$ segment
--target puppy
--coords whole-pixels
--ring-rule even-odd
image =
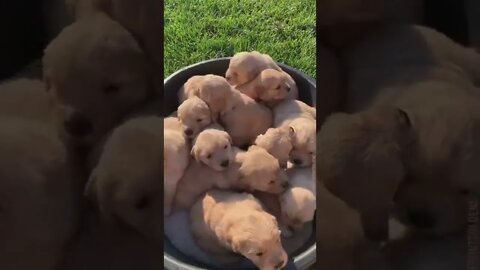
[[[287,174],[289,181],[289,188],[279,196],[280,200],[282,216],[282,219],[288,230],[294,232],[303,228],[304,224],[313,220],[316,208],[316,184],[312,174],[312,168],[308,167],[309,168],[296,168],[287,170]]]
[[[290,161],[296,166],[304,167],[307,166],[311,166],[314,158],[316,155],[316,123],[314,119],[300,117],[290,122],[288,125],[293,131],[292,144],[292,149],[290,153]]]
[[[152,116],[140,118],[131,119],[114,130],[107,141],[104,147],[98,163],[92,172],[85,189],[85,194],[96,203],[102,216],[107,221],[111,221],[116,218],[139,232],[150,235],[163,219],[161,207],[164,199],[161,193],[164,168],[161,163],[164,145],[161,139],[164,132],[162,128],[163,122],[162,118]],[[165,151],[179,158],[172,162],[167,156],[164,165],[169,177],[177,178],[188,159],[188,152],[185,148],[185,142],[180,132],[170,134],[166,132],[166,139],[170,140],[174,135],[178,138],[171,140],[172,145],[165,145]],[[167,186],[176,179],[165,179]],[[173,184],[167,189],[173,189]]]
[[[234,254],[239,254],[251,260],[259,269],[266,270],[270,270],[281,269],[286,265],[288,258],[286,253],[281,243],[280,232],[276,219],[265,211],[262,207],[261,203],[250,194],[246,193],[236,193],[228,191],[212,190],[204,195],[192,208],[190,216],[192,222],[191,226],[193,234],[199,246],[206,251],[211,253],[223,260],[235,262]]]
[[[238,90],[255,100],[263,101],[268,107],[273,107],[285,99],[298,99],[298,89],[292,77],[285,72],[272,69],[265,69],[251,81],[236,88],[239,89]]]
[[[233,94],[233,89],[225,79],[225,78],[215,75],[209,74],[207,75],[199,75],[191,77],[182,87],[179,92],[179,101],[182,102],[189,98],[196,96],[203,100],[209,106],[213,119],[216,121],[221,113],[229,109],[229,102]]]
[[[186,137],[185,137],[177,118],[169,117],[164,119],[164,143],[163,141],[164,153],[163,157],[164,163],[164,215],[169,215],[171,212],[177,185],[188,165],[189,161],[189,146]]]
[[[255,101],[246,95],[235,90],[234,94],[231,98],[231,109],[223,113],[220,118],[220,121],[232,138],[234,145],[240,147],[253,144],[258,135],[263,134],[272,126],[273,117],[270,109],[265,106],[255,102]]]
[[[177,113],[178,117],[183,125],[184,133],[189,139],[193,138],[207,126],[214,122],[215,120],[208,104],[197,96],[192,96],[194,97],[189,98],[182,102],[178,108]]]
[[[258,136],[255,141],[255,145],[256,145],[265,149],[272,155],[279,160],[280,166],[283,168],[287,168],[287,164],[290,156],[290,153],[293,147],[293,141],[294,131],[291,127],[286,125],[278,128],[269,128],[265,133]]]
[[[274,122],[274,127],[278,127],[288,123],[294,119],[301,117],[310,118],[316,120],[316,108],[309,106],[303,102],[298,100],[285,100],[273,108]]]
[[[92,145],[105,135],[114,127],[130,112],[145,101],[150,92],[147,74],[147,58],[131,34],[117,23],[104,15],[99,13],[80,20],[65,28],[46,48],[43,56],[44,78],[47,91],[53,98],[58,105],[58,113],[62,123],[61,133],[68,139],[81,144]]]
[[[234,147],[234,158],[228,168],[222,171],[217,171],[197,162],[191,162],[183,176],[178,184],[175,199],[175,205],[177,209],[189,209],[199,197],[205,192],[213,188],[243,190],[252,191],[257,190],[277,194],[284,192],[287,186],[287,180],[286,173],[280,167],[278,161],[264,149],[256,146],[251,146],[246,152]]]
[[[224,131],[213,128],[211,129],[206,129],[203,131],[194,139],[193,144],[191,151],[192,155],[196,161],[205,165],[216,171],[222,171],[226,170],[231,163],[233,159],[232,141],[228,133]]]
[[[246,83],[251,81],[260,74],[260,72],[266,69],[272,69],[282,71],[281,69],[269,55],[263,54],[256,51],[250,52],[241,52],[236,54],[230,59],[229,66],[226,72],[225,76],[227,80],[231,85],[240,86]]]

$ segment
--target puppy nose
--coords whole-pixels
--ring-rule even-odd
[[[193,134],[193,130],[189,128],[187,128],[188,129],[185,129],[184,133],[186,134],[184,135],[191,136]]]
[[[436,222],[435,218],[433,216],[426,212],[421,210],[411,210],[409,211],[408,212],[408,217],[411,223],[416,227],[423,229],[429,229],[434,227]]]
[[[281,261],[275,265],[275,269],[280,269],[284,266],[285,262],[283,259],[282,261]]]
[[[71,135],[75,137],[82,137],[87,135],[93,130],[93,126],[91,122],[86,117],[79,113],[74,113],[72,116],[67,119],[64,123],[65,130]]]
[[[301,165],[302,164],[302,160],[298,159],[294,159],[293,162],[295,165]]]
[[[229,160],[224,160],[221,164],[222,167],[227,167],[229,164]]]

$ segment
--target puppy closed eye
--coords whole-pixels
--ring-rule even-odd
[[[228,145],[226,145],[225,144],[224,149],[227,149],[228,147]]]
[[[282,85],[279,85],[274,89],[279,90],[280,90],[281,86]]]
[[[202,122],[202,119],[199,118],[195,121],[199,122]]]
[[[255,255],[259,257],[263,256],[263,252],[259,252],[255,254]]]
[[[209,159],[212,157],[211,153],[210,155],[209,153],[206,158]]]
[[[275,180],[272,180],[268,183],[271,185],[273,185],[275,182]]]

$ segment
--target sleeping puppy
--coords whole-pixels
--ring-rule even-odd
[[[256,51],[250,52],[241,52],[234,55],[230,60],[229,66],[226,72],[225,76],[227,80],[231,85],[240,86],[245,84],[251,81],[260,74],[260,72],[266,69],[273,69],[278,71],[282,71],[281,69],[269,55],[260,53]]]
[[[313,160],[316,155],[316,123],[314,119],[300,117],[290,122],[288,125],[293,131],[292,144],[292,149],[290,153],[290,161],[296,166],[304,167],[312,165]]]
[[[269,194],[262,192],[254,192],[253,195],[260,200],[267,210],[278,219],[281,229],[283,237],[291,237],[294,233],[299,231],[304,228],[304,225],[312,221],[316,210],[316,184],[313,175],[312,167],[306,168],[293,168],[287,170],[288,182],[288,187],[285,192],[279,195],[273,194]]]
[[[162,179],[165,167],[176,166],[173,177],[178,177],[182,169],[187,164],[181,164],[188,162],[188,152],[185,148],[185,142],[180,132],[172,134],[166,131],[167,139],[176,136],[174,140],[175,147],[166,146],[165,150],[179,159],[172,162],[167,158],[162,166],[164,143],[161,139],[163,135],[163,118],[151,116],[140,118],[132,119],[115,129],[107,141],[104,147],[98,163],[92,172],[85,189],[85,194],[96,203],[102,216],[107,221],[117,219],[142,233],[149,235],[158,227],[163,218],[160,213],[164,198],[162,192]],[[175,150],[180,151],[174,154]]]
[[[253,144],[258,135],[263,134],[272,126],[272,111],[265,106],[258,103],[246,95],[235,90],[230,100],[231,103],[230,110],[223,112],[221,115],[220,121],[232,138],[234,145],[240,147]]]
[[[177,184],[187,167],[189,162],[189,146],[186,138],[181,128],[181,125],[177,118],[172,117],[164,118],[164,128],[163,143],[164,153],[163,157],[164,163],[164,215],[169,215],[171,212]]]
[[[285,72],[272,69],[265,69],[258,74],[253,80],[235,88],[255,100],[261,101],[270,107],[273,107],[285,99],[298,99],[298,89],[292,77]]]
[[[256,145],[265,149],[272,155],[277,158],[282,168],[287,168],[287,164],[293,147],[293,141],[294,131],[291,127],[286,125],[278,128],[269,128],[265,133],[258,136],[255,141],[255,145]]]
[[[305,224],[313,220],[316,209],[316,184],[312,174],[312,170],[311,166],[306,168],[295,168],[287,170],[287,174],[289,181],[289,187],[285,192],[280,195],[280,201],[283,223],[287,225],[287,229],[293,232],[301,230]]]
[[[222,171],[217,171],[197,162],[191,162],[189,166],[178,184],[175,199],[175,206],[179,209],[189,209],[199,197],[203,193],[213,188],[243,190],[252,191],[257,190],[277,194],[284,192],[287,185],[287,178],[284,170],[280,168],[278,161],[264,149],[256,146],[251,146],[246,152],[234,147],[234,158],[228,168]]]
[[[295,119],[301,117],[310,118],[316,120],[316,108],[310,106],[301,101],[297,100],[285,100],[273,108],[274,121],[273,125],[276,127],[286,124]]]
[[[189,98],[196,96],[203,100],[209,107],[214,121],[217,121],[219,114],[229,109],[230,100],[233,94],[233,89],[226,80],[225,78],[215,75],[209,74],[207,75],[197,75],[190,78],[182,87],[179,92],[179,101],[182,102]]]
[[[117,23],[106,16],[99,13],[77,21],[66,28],[46,47],[43,58],[44,76],[47,91],[58,105],[58,113],[61,124],[61,133],[69,141],[90,146],[97,142],[121,122],[122,118],[145,101],[151,91],[148,81],[147,73],[147,58],[131,34]]]
[[[234,263],[241,256],[234,256],[238,254],[250,259],[260,270],[274,270],[283,268],[289,259],[281,243],[280,232],[276,219],[265,211],[262,207],[261,203],[250,194],[246,193],[236,193],[228,191],[211,190],[198,200],[192,208],[190,215],[192,232],[199,246],[219,259],[228,262]]]
[[[205,127],[216,121],[213,116],[208,104],[197,96],[192,96],[194,97],[189,98],[182,102],[178,108],[177,113],[178,117],[182,124],[185,136],[191,139],[198,135]]]
[[[232,141],[228,133],[224,131],[213,128],[209,128],[201,132],[193,141],[193,145],[191,150],[191,154],[197,162],[205,165],[216,171],[223,171],[227,169],[231,163],[233,159]]]

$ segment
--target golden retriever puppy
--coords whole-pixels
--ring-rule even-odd
[[[287,264],[288,258],[280,240],[280,231],[275,217],[265,211],[260,203],[253,195],[246,193],[237,193],[229,191],[211,190],[198,200],[192,208],[190,215],[192,232],[199,246],[206,251],[213,254],[221,260],[230,261],[234,262],[237,257],[233,255],[239,254],[251,260],[259,269],[266,270],[270,270],[281,269]]]
[[[289,181],[289,186],[287,190],[279,196],[280,200],[282,215],[282,220],[289,230],[293,232],[301,230],[305,224],[313,220],[316,209],[316,183],[314,178],[313,180],[312,170],[311,166],[306,168],[295,168],[287,170],[287,174]]]
[[[268,107],[273,107],[285,99],[298,99],[298,89],[292,77],[285,72],[272,69],[265,69],[258,74],[253,80],[236,88],[241,92],[252,98],[252,99],[264,102]]]
[[[265,149],[272,155],[279,160],[280,166],[283,168],[287,168],[287,164],[290,156],[290,152],[292,151],[293,147],[293,143],[294,129],[287,125],[277,128],[269,128],[264,134],[258,135],[254,144]]]
[[[235,90],[234,94],[231,98],[231,109],[221,114],[220,122],[232,138],[234,145],[240,147],[253,144],[258,135],[263,134],[272,126],[273,118],[271,110],[267,107],[254,101],[252,98]]]
[[[175,206],[179,209],[189,209],[199,197],[205,192],[213,188],[243,190],[252,191],[257,190],[277,194],[284,192],[288,184],[286,173],[279,165],[278,161],[264,149],[256,146],[251,146],[246,152],[234,147],[234,158],[228,168],[222,171],[217,171],[197,162],[190,162],[189,166],[178,184],[175,199]]]
[[[292,149],[290,153],[290,161],[296,166],[304,167],[307,166],[311,166],[314,158],[316,155],[316,124],[315,120],[308,118],[304,118],[300,117],[290,122],[288,126],[293,129],[292,145]]]
[[[468,195],[449,185],[442,184],[438,179],[428,180],[423,179],[414,181],[411,179],[401,184],[395,196],[395,213],[399,220],[408,227],[421,233],[432,235],[443,235],[460,231],[466,227],[468,220],[468,212],[469,206]]]
[[[211,129],[206,129],[199,134],[193,141],[193,145],[191,151],[192,155],[196,161],[205,165],[217,171],[223,171],[227,169],[231,163],[233,159],[232,141],[228,133],[224,131],[213,128]]]
[[[41,80],[29,79],[18,79],[16,80],[6,81],[0,84],[0,116],[11,116],[40,121],[45,124],[53,126],[56,125],[55,107],[50,97],[45,90],[45,85]]]
[[[181,125],[177,118],[172,117],[164,118],[164,124],[163,145],[164,151],[163,155],[164,169],[164,215],[169,215],[171,212],[177,185],[188,165],[189,161],[189,145],[181,127]]]
[[[225,76],[227,80],[231,85],[240,86],[245,84],[255,79],[263,70],[268,69],[273,69],[278,71],[282,71],[280,67],[276,63],[269,55],[260,53],[256,51],[250,52],[241,52],[237,53],[230,59],[229,66],[226,72]]]
[[[226,80],[226,79],[217,75],[209,74],[207,75],[197,75],[190,78],[179,91],[179,101],[182,102],[189,98],[196,96],[203,100],[209,107],[213,118],[215,122],[221,113],[229,109],[230,100],[233,94],[233,89]]]
[[[301,117],[310,118],[316,120],[316,108],[310,106],[301,101],[297,100],[285,100],[273,108],[274,121],[273,125],[276,127],[286,124],[294,119]]]
[[[163,219],[161,207],[163,203],[162,184],[162,179],[164,172],[164,166],[168,169],[179,170],[172,175],[177,178],[184,165],[175,163],[186,163],[188,155],[181,133],[173,134],[181,138],[172,142],[180,149],[172,149],[168,144],[165,150],[170,154],[174,154],[180,159],[172,161],[167,158],[162,166],[164,143],[161,139],[163,135],[163,118],[151,116],[140,118],[131,119],[115,129],[106,142],[97,165],[92,172],[85,189],[85,194],[96,203],[102,215],[107,222],[117,218],[122,222],[142,233],[149,234],[158,226],[162,226],[156,223]],[[183,150],[185,157],[180,157]],[[167,138],[171,138],[167,132]],[[180,152],[175,154],[175,150]],[[169,166],[178,166],[173,168]]]
[[[77,225],[80,215],[81,193],[81,180],[77,176],[66,149],[55,130],[50,127],[41,120],[1,116],[0,121],[0,202],[1,209],[0,222],[1,231],[0,244],[0,269],[28,270],[32,269],[45,270],[56,269],[77,230]]]
[[[215,120],[208,104],[197,96],[192,96],[194,97],[189,98],[182,102],[178,108],[177,113],[178,117],[181,122],[183,126],[184,133],[189,139],[193,138],[199,134],[202,130],[216,120]]]
[[[388,217],[393,205],[394,196],[397,191],[398,187],[405,177],[405,169],[402,159],[402,149],[411,143],[413,138],[408,115],[400,109],[386,107],[388,108],[377,108],[355,114],[335,113],[328,118],[317,135],[317,143],[319,154],[316,158],[317,178],[332,194],[346,202],[348,206],[358,211],[361,217],[362,224],[368,237],[374,240],[386,240],[388,236]]]
[[[150,92],[147,75],[147,58],[131,34],[114,21],[99,13],[80,20],[65,28],[46,48],[43,56],[44,78],[47,91],[59,105],[59,115],[63,127],[61,131],[67,138],[80,143],[93,144],[105,135],[121,121],[123,117],[144,102]]]

